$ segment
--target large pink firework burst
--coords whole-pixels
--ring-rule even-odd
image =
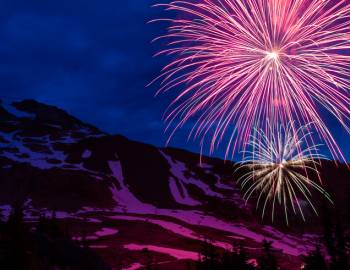
[[[239,148],[244,148],[247,144],[254,128],[266,128],[266,123],[295,123],[295,129],[305,124],[312,123],[316,132],[326,144],[335,159],[344,158],[319,109],[327,111],[349,132],[350,102],[349,90],[350,66],[350,5],[349,1],[311,0],[184,0],[157,5],[180,12],[181,16],[174,19],[164,19],[171,22],[168,34],[159,38],[168,40],[168,47],[158,54],[174,55],[174,60],[164,68],[160,77],[161,87],[159,91],[180,90],[179,94],[170,106],[166,118],[171,134],[191,119],[195,121],[190,137],[201,138],[202,145],[208,136],[211,141],[210,148],[211,152],[222,142],[225,134],[229,133],[226,154],[232,154]]]

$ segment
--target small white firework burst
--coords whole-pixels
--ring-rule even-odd
[[[320,165],[320,159],[327,159],[317,151],[320,145],[313,143],[310,130],[310,125],[303,126],[298,129],[294,129],[294,123],[292,122],[285,126],[281,125],[277,130],[273,128],[269,125],[268,131],[260,130],[255,130],[248,144],[248,150],[244,151],[245,156],[237,170],[244,170],[245,172],[239,179],[243,193],[243,197],[247,202],[255,194],[257,199],[256,206],[258,209],[262,202],[262,217],[264,217],[267,206],[271,205],[271,211],[272,221],[274,221],[276,203],[283,207],[287,224],[288,224],[288,214],[291,209],[296,214],[299,212],[305,221],[305,216],[303,210],[302,201],[306,201],[313,211],[317,214],[316,206],[311,201],[312,194],[311,189],[318,191],[325,196],[327,200],[331,201],[330,195],[318,184],[309,178],[308,173],[315,174],[320,178],[317,166]]]

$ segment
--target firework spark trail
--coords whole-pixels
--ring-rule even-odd
[[[327,0],[181,0],[158,6],[177,11],[185,16],[174,19],[164,19],[171,22],[168,34],[159,38],[168,40],[168,47],[158,54],[172,55],[176,58],[163,69],[161,76],[157,78],[161,83],[159,93],[182,88],[180,93],[170,106],[166,114],[167,130],[171,132],[170,137],[190,119],[196,119],[189,137],[200,138],[202,146],[208,136],[211,141],[210,147],[211,153],[222,142],[225,134],[229,134],[226,156],[233,155],[239,147],[244,149],[255,126],[269,131],[266,122],[287,124],[294,120],[297,126],[313,122],[316,132],[328,147],[334,159],[345,160],[340,149],[320,113],[317,106],[322,107],[335,117],[346,130],[350,133],[350,98],[348,89],[350,85],[350,4],[348,0],[333,1]]]
[[[308,171],[318,175],[317,166],[320,166],[318,159],[324,159],[326,158],[318,153],[318,145],[307,146],[305,142],[307,138],[313,134],[308,132],[309,126],[303,126],[294,132],[293,123],[290,123],[286,126],[281,126],[275,130],[270,124],[270,130],[267,135],[264,130],[256,130],[251,137],[249,144],[250,149],[245,151],[247,155],[236,171],[247,171],[238,180],[241,184],[242,189],[244,193],[243,197],[247,202],[253,195],[257,195],[256,209],[258,209],[262,202],[262,217],[264,217],[267,206],[271,204],[271,214],[273,222],[276,202],[284,208],[286,221],[288,224],[288,210],[291,208],[296,215],[298,211],[305,221],[303,209],[300,201],[304,199],[317,215],[317,211],[311,200],[312,194],[310,190],[313,189],[321,193],[331,202],[329,194],[319,185],[308,178]]]

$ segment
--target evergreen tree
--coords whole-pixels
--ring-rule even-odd
[[[263,242],[263,253],[258,259],[258,269],[261,270],[278,270],[278,267],[277,260],[274,253],[272,249],[272,242],[265,240]]]
[[[39,233],[43,233],[41,234],[47,233],[48,221],[45,215],[46,214],[40,213],[39,215],[38,222],[36,228],[36,232]]]
[[[54,239],[59,239],[64,238],[65,234],[61,229],[59,225],[58,218],[57,220],[55,211],[53,211],[50,218],[49,218],[44,214],[41,213],[39,216],[38,223],[36,228],[36,232],[39,233],[44,234],[48,237]]]
[[[24,222],[23,206],[17,202],[13,205],[11,213],[8,220],[6,224],[6,233],[8,238],[7,245],[7,252],[4,259],[3,266],[5,266],[4,269],[17,269],[19,270],[28,268],[28,263],[29,265],[26,249],[27,241],[26,237],[28,232]]]
[[[238,249],[233,249],[231,257],[231,262],[233,269],[244,270],[248,270],[252,268],[247,262],[248,259],[246,250],[245,249],[242,243],[240,243]],[[231,267],[230,269],[232,269]]]
[[[216,252],[215,248],[212,244],[207,238],[203,243],[202,252],[202,268],[200,269],[207,270],[217,269],[218,265],[218,255]]]
[[[342,270],[349,270],[349,266],[347,253],[346,246],[346,242],[343,229],[341,224],[340,222],[340,218],[337,218],[336,229],[335,227],[336,247],[336,255],[337,257],[336,264],[333,268],[333,269]]]
[[[304,270],[327,270],[328,268],[323,254],[322,254],[320,246],[317,246],[315,250],[309,253],[304,259]]]
[[[145,255],[145,270],[154,270],[153,265],[153,259],[151,254],[148,249],[149,248],[145,248],[144,250],[143,248],[143,251]]]
[[[3,214],[3,212],[0,208],[0,241],[3,241],[3,239],[5,235],[5,218]]]
[[[59,222],[57,218],[56,212],[57,211],[53,210],[51,215],[51,219],[49,221],[49,228],[50,232],[49,232],[51,237],[55,239],[59,238],[63,238],[64,237],[64,233],[61,229],[59,225]]]
[[[247,253],[243,245],[241,243],[237,249],[235,242],[231,251],[226,251],[220,256],[216,251],[215,247],[206,239],[203,243],[202,250],[199,256],[199,261],[198,259],[196,270],[217,270],[215,269],[223,270],[255,270],[254,266],[247,263],[248,259]]]
[[[240,246],[239,255],[241,267],[242,270],[253,270],[254,268],[253,266],[247,263],[248,259],[248,255],[244,246],[243,247],[243,243],[241,243]]]
[[[335,241],[333,231],[332,216],[327,203],[325,202],[327,201],[323,201],[323,208],[322,206],[323,212],[322,222],[323,224],[323,235],[322,239],[324,243],[327,250],[328,254],[330,257],[330,261],[331,269],[337,270],[333,267],[336,267],[336,260],[337,262],[336,256],[336,252]]]
[[[225,251],[222,256],[221,261],[220,269],[223,270],[228,270],[233,269],[232,257],[232,253],[228,252],[229,251]]]
[[[25,227],[23,210],[23,206],[19,203],[15,203],[12,208],[12,210],[8,219],[7,223],[7,227],[10,234],[14,237],[18,237],[22,236],[25,232],[26,231]]]
[[[192,270],[191,264],[192,263],[188,261],[187,263],[186,261],[186,270]]]
[[[6,233],[4,223],[2,220],[0,223],[0,265],[4,265],[4,260],[6,255],[7,245],[5,237],[6,239]]]
[[[2,209],[0,209],[0,224],[3,224],[5,221],[5,216]]]
[[[347,253],[346,240],[339,216],[337,216],[335,226],[332,222],[332,218],[333,216],[330,211],[326,204],[323,208],[323,223],[324,233],[322,239],[324,243],[330,258],[330,264],[329,266],[330,270],[350,270]]]
[[[197,269],[200,270],[213,270],[218,269],[219,265],[219,256],[216,251],[215,247],[212,244],[208,239],[205,239],[202,243],[202,247],[201,251],[199,255],[199,260],[197,263]]]
[[[81,232],[82,232],[81,239],[81,243],[82,247],[87,248],[89,247],[88,240],[87,242],[87,237],[86,222],[87,222],[86,217],[83,222]]]

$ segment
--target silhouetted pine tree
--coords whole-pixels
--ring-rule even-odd
[[[53,210],[51,215],[51,219],[49,220],[50,234],[52,238],[62,238],[64,237],[64,233],[61,229],[59,225],[59,223],[57,217],[56,212],[57,211]]]
[[[340,224],[340,219],[338,216],[335,230],[336,244],[336,263],[333,269],[342,270],[350,270],[349,265],[346,247],[346,242],[343,229],[341,223]]]
[[[335,270],[336,262],[336,253],[335,240],[333,232],[332,215],[328,206],[327,201],[323,200],[322,210],[323,209],[322,215],[323,231],[323,235],[322,239],[324,243],[330,258],[330,268]]]
[[[7,224],[8,230],[11,235],[15,237],[17,237],[20,235],[24,234],[26,231],[26,227],[24,221],[23,206],[19,203],[15,203],[12,208],[12,210],[8,219]]]
[[[28,261],[26,249],[26,239],[28,231],[24,222],[23,208],[20,203],[17,202],[13,205],[11,213],[8,220],[6,224],[6,233],[8,238],[7,245],[7,251],[3,263],[4,269],[28,269]]]
[[[36,230],[37,233],[45,234],[48,237],[52,239],[57,239],[64,238],[65,234],[61,229],[58,222],[55,211],[53,211],[51,215],[52,216],[48,218],[45,214],[40,214]]]
[[[249,264],[248,264],[247,260],[248,262],[248,254],[245,248],[241,242],[240,247],[240,254],[239,254],[241,262],[242,262],[242,270],[254,270],[255,267]]]
[[[253,266],[252,266],[247,263],[248,259],[247,253],[245,248],[241,242],[238,248],[239,249],[233,249],[232,253],[231,254],[231,263],[232,267],[230,269],[246,270],[250,270],[253,269]]]
[[[212,244],[207,238],[203,243],[202,247],[201,256],[202,257],[198,269],[203,270],[209,270],[218,269],[219,264],[218,263],[219,256],[218,255],[215,248]]]
[[[328,268],[323,254],[322,254],[320,246],[317,246],[315,250],[309,253],[304,259],[304,270],[327,270]]]
[[[0,265],[4,265],[3,264],[6,254],[7,246],[6,240],[5,223],[1,218],[0,223]],[[2,210],[1,213],[0,215],[2,215]]]
[[[191,262],[186,262],[186,270],[192,270],[192,267]]]
[[[5,220],[5,216],[2,209],[0,209],[0,224],[3,224]]]
[[[278,266],[276,257],[272,249],[272,242],[265,240],[263,242],[263,251],[262,255],[258,258],[258,270],[278,270]]]
[[[38,222],[36,228],[36,232],[40,233],[44,233],[46,232],[47,220],[46,216],[42,213],[39,214]]]
[[[146,249],[143,249],[143,251],[145,255],[145,270],[154,270],[153,265],[153,259],[151,253],[150,253],[148,248],[144,248]]]
[[[218,270],[216,269],[223,270],[254,270],[254,266],[247,264],[248,258],[245,248],[242,244],[237,248],[233,248],[232,251],[225,251],[220,257],[215,248],[208,240],[204,240],[202,248],[202,252],[200,253],[200,257],[197,263],[197,269],[200,270]],[[236,247],[235,243],[233,246]]]
[[[221,259],[221,263],[219,264],[221,264],[219,269],[224,270],[234,269],[233,268],[232,257],[232,253],[228,251],[225,251],[222,256]]]
[[[81,246],[85,248],[88,248],[89,247],[87,239],[87,234],[86,225],[87,219],[85,218],[81,226],[82,226],[81,231],[82,235],[81,233]]]
[[[324,204],[323,208],[323,225],[324,231],[322,239],[324,243],[328,253],[330,260],[329,266],[330,270],[348,270],[350,269],[348,260],[346,243],[346,239],[344,233],[339,216],[337,216],[335,226],[332,220],[333,216],[330,211],[328,205]]]
[[[0,208],[0,241],[4,240],[5,234],[5,226],[6,222],[5,221],[5,217],[2,210]]]

